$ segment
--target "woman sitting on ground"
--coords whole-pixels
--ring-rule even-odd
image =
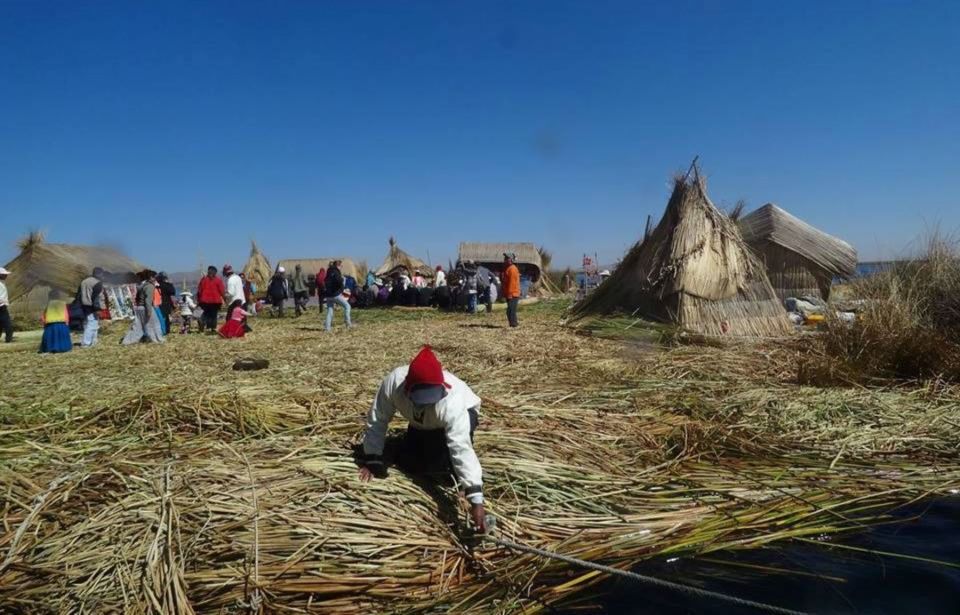
[[[228,311],[228,319],[225,323],[219,330],[219,334],[225,338],[240,338],[245,336],[247,329],[244,323],[244,318],[250,314],[243,309],[243,299],[236,299],[231,305]]]

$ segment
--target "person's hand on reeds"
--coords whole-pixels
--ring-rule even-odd
[[[372,471],[366,466],[361,466],[359,470],[359,479],[363,482],[368,482],[372,479],[374,475]]]
[[[485,509],[483,503],[475,503],[471,505],[471,516],[474,528],[478,533],[486,533],[485,516]]]

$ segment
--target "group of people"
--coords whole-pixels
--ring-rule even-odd
[[[351,301],[352,291],[351,286],[355,287],[355,281],[351,285],[341,271],[342,261],[334,260],[329,263],[328,267],[317,272],[314,278],[314,285],[321,309],[326,311],[325,330],[332,331],[334,312],[337,307],[343,309],[346,328],[352,328],[351,311]],[[296,264],[292,279],[287,279],[285,267],[279,266],[269,282],[266,294],[276,317],[283,317],[285,302],[292,297],[294,299],[295,315],[299,317],[306,312],[311,292],[311,286],[300,264]]]

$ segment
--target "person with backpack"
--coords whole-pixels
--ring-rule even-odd
[[[343,308],[345,316],[345,323],[348,329],[352,327],[351,316],[351,307],[349,302],[343,295],[345,288],[345,283],[344,278],[340,270],[341,260],[332,261],[326,272],[325,285],[325,303],[326,307],[325,330],[329,332],[332,328],[334,308],[338,305]]]

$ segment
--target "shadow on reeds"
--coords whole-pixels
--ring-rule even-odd
[[[413,468],[408,454],[405,453],[405,435],[389,434],[386,439],[382,457],[385,468],[381,474],[375,474],[374,480],[381,480],[387,478],[391,469],[400,472],[416,485],[435,502],[437,517],[458,536],[464,536],[467,529],[462,520],[457,494],[454,490],[455,485],[449,470],[425,471],[420,468]],[[364,465],[365,455],[361,444],[355,444],[352,448],[354,462],[358,468]]]

